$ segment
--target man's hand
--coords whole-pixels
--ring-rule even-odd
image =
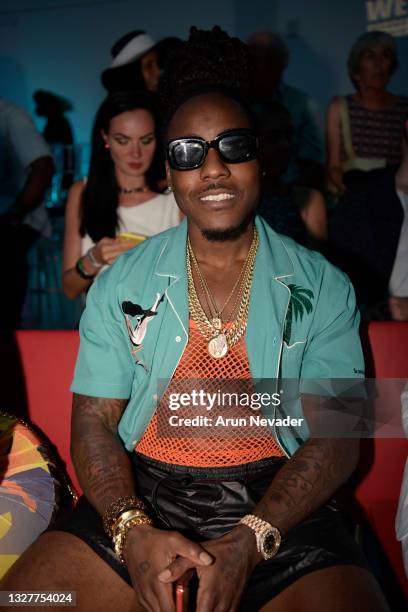
[[[214,558],[214,562],[210,565],[205,566],[192,563],[186,556],[178,558],[168,565],[167,569],[159,574],[159,580],[164,584],[168,585],[177,581],[184,582],[183,578],[193,567],[196,569],[199,580],[199,586],[197,598],[197,612],[211,612],[224,611],[233,612],[238,609],[242,593],[256,565],[262,560],[262,556],[257,552],[255,535],[252,530],[242,525],[236,527],[229,533],[219,538],[201,543],[203,547]]]
[[[172,581],[158,581],[158,574],[178,559],[183,559],[189,567],[194,567],[200,570],[213,563],[213,557],[205,551],[201,545],[192,542],[176,532],[167,532],[148,526],[139,526],[131,530],[126,540],[124,554],[131,579],[138,601],[144,610],[155,612],[175,612],[175,607]]]

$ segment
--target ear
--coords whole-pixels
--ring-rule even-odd
[[[105,144],[108,144],[108,137],[104,130],[102,129],[101,128],[100,133],[101,134],[103,141],[104,139]]]

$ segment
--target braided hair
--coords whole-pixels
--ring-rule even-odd
[[[237,38],[231,37],[218,26],[209,31],[201,30],[193,26],[190,31],[189,41],[183,41],[169,58],[165,73],[161,79],[159,91],[165,127],[168,125],[176,110],[186,101],[193,96],[208,93],[217,92],[225,94],[238,102],[248,114],[253,123],[253,117],[247,105],[249,89],[249,57],[247,45]]]

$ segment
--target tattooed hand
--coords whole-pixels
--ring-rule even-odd
[[[194,567],[198,575],[199,583],[196,612],[212,612],[216,610],[227,610],[233,612],[238,609],[242,593],[255,567],[262,559],[256,548],[256,540],[252,531],[244,526],[240,525],[224,536],[210,541],[203,542],[202,546],[214,558],[214,562],[207,566],[198,566],[185,557],[175,559],[159,576],[159,580],[164,584],[168,585],[177,581],[182,583],[186,574]]]
[[[190,567],[195,567],[201,569],[213,563],[213,557],[205,551],[203,547],[190,541],[177,532],[167,532],[148,526],[138,526],[131,530],[126,540],[124,554],[138,602],[144,610],[155,612],[159,610],[165,612],[175,612],[175,608],[172,583],[159,581],[158,575],[168,566],[177,559],[184,559]]]

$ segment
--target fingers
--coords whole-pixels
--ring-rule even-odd
[[[177,586],[181,586],[185,588],[187,588],[188,585],[194,574],[194,570],[192,569],[190,570],[189,570],[177,580]]]
[[[168,612],[175,612],[175,605],[174,598],[173,589],[172,585],[157,584],[155,590],[155,594],[158,602],[158,606],[153,608],[153,612],[157,612],[157,610]]]
[[[202,546],[191,541],[176,533],[177,537],[175,548],[175,552],[179,555],[182,556],[191,561],[194,565],[203,566],[207,566],[212,564],[214,560],[213,556],[208,553]]]
[[[111,265],[119,255],[129,250],[135,246],[135,242],[132,240],[123,241],[116,238],[104,237],[95,244],[92,250],[93,251],[93,255],[98,262],[105,265]]]
[[[175,608],[173,592],[173,585],[160,583],[157,579],[157,573],[153,563],[146,559],[142,562],[132,563],[132,558],[130,558],[130,563],[128,567],[132,582],[138,601],[144,610],[148,612],[156,612],[159,610],[165,612],[175,612]]]
[[[213,562],[213,558],[199,545],[191,542],[176,532],[162,532],[151,527],[147,532],[143,530],[138,532],[134,531],[130,533],[126,556],[129,571],[138,600],[145,610],[155,612],[159,610],[163,612],[175,612],[175,607],[173,591],[173,583],[179,576],[184,581],[188,581],[189,577],[185,574],[188,568],[198,567],[202,568]],[[162,570],[166,571],[166,565],[178,558],[185,559],[174,580],[157,580]]]
[[[136,246],[135,241],[130,240],[128,241],[120,241],[119,243],[122,248],[122,250],[126,251]]]
[[[191,570],[196,567],[196,563],[192,562],[192,561],[183,557],[179,557],[171,563],[166,569],[159,573],[158,577],[159,581],[165,583],[174,582],[177,580],[182,579],[185,574]]]
[[[217,573],[217,575],[208,576],[207,580],[201,576],[197,595],[196,612],[235,612],[238,608],[241,597],[242,590],[241,585],[237,584],[232,585],[224,581],[222,573]]]
[[[166,569],[159,573],[158,578],[160,581],[166,583],[175,581],[182,577],[185,573],[194,568],[208,566],[213,563],[213,557],[203,549],[200,545],[196,544],[177,534],[174,548],[174,552],[179,555],[173,562],[168,565]]]
[[[118,256],[134,247],[134,243],[129,241],[127,242],[122,242],[114,241],[113,244],[109,244],[102,246],[101,251],[101,259],[106,263],[110,265],[115,261]]]
[[[175,612],[175,606],[172,585],[158,585],[157,589],[154,587],[141,593],[140,594],[138,599],[144,610],[148,612],[156,612],[159,610],[162,612]]]
[[[95,246],[97,247],[105,245],[114,244],[116,244],[118,239],[114,238],[105,237],[103,238],[97,242]]]

